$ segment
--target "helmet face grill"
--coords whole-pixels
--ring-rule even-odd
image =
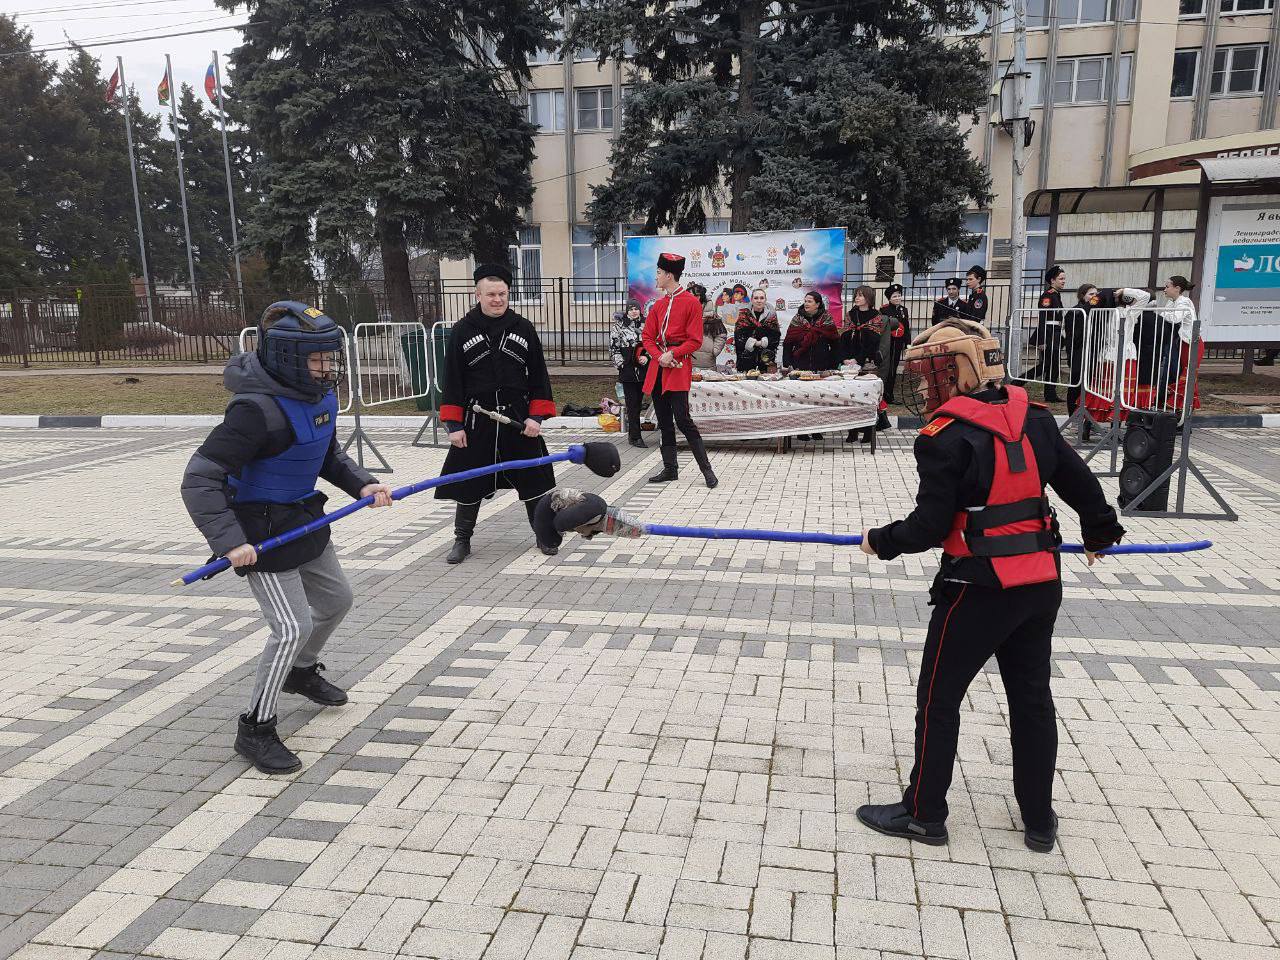
[[[904,404],[913,415],[920,417],[932,412],[959,393],[959,370],[956,354],[939,353],[906,361],[904,365],[905,389],[903,397]]]
[[[345,374],[346,338],[341,328],[320,311],[298,303],[288,302],[273,305],[266,310],[259,325],[258,352],[264,367],[276,379],[303,392],[324,394],[336,388]],[[313,375],[310,360],[313,354],[327,355],[319,359],[318,372]]]

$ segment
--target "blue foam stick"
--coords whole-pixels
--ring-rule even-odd
[[[644,532],[648,535],[709,539],[749,540],[794,543],[819,543],[846,546],[860,545],[863,539],[861,534],[834,534],[731,528],[691,527],[660,524],[643,524]],[[1190,552],[1212,547],[1212,541],[1202,540],[1184,543],[1156,544],[1120,544],[1098,552],[1102,555],[1167,554]],[[1066,553],[1083,554],[1085,550],[1082,544],[1061,544],[1060,550]]]
[[[443,476],[427,479],[393,490],[391,496],[393,500],[400,500],[425,490],[505,471],[535,467],[561,462],[584,463],[586,458],[586,446],[576,443],[564,451],[536,458],[503,462]],[[372,504],[375,497],[367,496],[300,526],[255,545],[256,552],[260,554],[298,539]],[[230,568],[230,562],[223,556],[189,572],[172,582],[172,586],[187,585]]]

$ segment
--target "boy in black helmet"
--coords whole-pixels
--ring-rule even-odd
[[[232,357],[224,373],[224,385],[234,395],[223,418],[190,460],[181,485],[184,505],[216,556],[225,556],[246,580],[270,628],[246,713],[241,716],[234,749],[265,774],[290,773],[302,763],[280,740],[276,728],[276,701],[281,690],[302,695],[321,705],[341,705],[348,699],[343,691],[322,677],[318,655],[353,603],[352,593],[330,543],[329,526],[260,556],[253,545],[323,515],[326,496],[314,488],[321,477],[355,498],[375,496],[374,507],[391,505],[390,490],[341,452],[334,432],[338,405],[335,390],[343,367],[344,333],[331,318],[301,302],[281,301],[267,308],[259,324],[257,350]]]

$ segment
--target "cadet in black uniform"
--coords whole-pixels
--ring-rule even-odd
[[[1038,379],[1047,381],[1044,390],[1044,400],[1049,403],[1056,403],[1060,401],[1055,383],[1061,379],[1061,360],[1063,333],[1063,303],[1060,295],[1068,281],[1062,266],[1054,265],[1047,270],[1045,276],[1046,288],[1039,298],[1039,312],[1036,331],[1030,343],[1040,345],[1043,349],[1042,357],[1034,366],[1021,375],[1021,379],[1013,382],[1020,384],[1026,379]]]
[[[960,298],[960,290],[961,284],[959,278],[949,278],[945,284],[946,295],[937,299],[933,306],[930,324],[935,324],[945,320],[964,316],[966,310],[965,303]]]
[[[979,265],[974,265],[967,271],[966,282],[969,292],[964,305],[964,312],[967,317],[985,325],[989,302],[984,288],[987,277],[986,269]]]
[[[508,307],[508,297],[512,276],[507,266],[490,264],[478,267],[474,273],[478,303],[452,329],[447,345],[440,417],[447,425],[451,447],[445,459],[442,476],[504,461],[547,456],[547,448],[541,437],[541,420],[555,413],[549,376],[539,338],[531,322]],[[526,505],[531,526],[538,498],[556,486],[553,468],[547,465],[481,477],[436,488],[436,498],[456,500],[455,541],[445,561],[453,565],[466,559],[482,501],[493,496],[497,490],[514,488]],[[476,403],[485,409],[505,414],[524,428],[502,425],[472,409]],[[539,542],[543,554],[554,555],[557,548]]]
[[[918,680],[914,765],[901,803],[861,806],[856,814],[864,824],[884,834],[935,844],[946,844],[947,795],[955,759],[961,706],[970,683],[994,653],[1009,702],[1015,796],[1021,812],[1026,846],[1045,853],[1053,848],[1058,822],[1051,803],[1058,737],[1050,685],[1051,639],[1061,599],[1057,521],[1043,489],[1047,483],[1079,515],[1090,565],[1097,552],[1119,541],[1124,533],[1096,478],[1061,435],[1049,410],[1029,402],[1023,388],[998,386],[1005,373],[999,344],[982,325],[962,319],[928,329],[904,353],[906,386],[917,388],[908,399],[929,418],[913,447],[920,477],[916,509],[904,520],[864,532],[863,552],[884,560],[941,546],[945,554],[930,593],[933,609]]]

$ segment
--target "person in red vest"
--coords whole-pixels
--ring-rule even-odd
[[[648,312],[642,334],[642,346],[652,361],[647,366],[643,392],[651,395],[661,435],[662,471],[649,478],[650,484],[678,480],[678,466],[675,429],[680,427],[702,472],[707,488],[716,488],[718,480],[712,469],[702,438],[689,413],[689,392],[692,380],[692,355],[701,348],[703,341],[703,311],[700,301],[679,283],[685,266],[685,257],[665,252],[658,256],[656,273],[657,285],[664,295],[653,302]]]
[[[1079,516],[1089,565],[1099,559],[1097,552],[1120,541],[1124,532],[1097,479],[1060,433],[1048,408],[1029,402],[1025,389],[1001,384],[1006,372],[999,342],[977,321],[956,318],[932,326],[915,339],[904,354],[904,400],[928,419],[913,447],[921,480],[915,509],[906,519],[864,532],[863,552],[886,561],[941,546],[944,555],[930,594],[934,610],[927,632],[917,690],[914,767],[900,803],[860,806],[857,818],[879,833],[934,844],[946,844],[947,795],[956,753],[962,703],[970,683],[992,655],[996,656],[1009,705],[1015,795],[1022,817],[1026,846],[1047,853],[1056,843],[1057,820],[1051,801],[1058,735],[1050,686],[1051,639],[1061,600],[1058,523],[1044,489],[1048,484]]]

